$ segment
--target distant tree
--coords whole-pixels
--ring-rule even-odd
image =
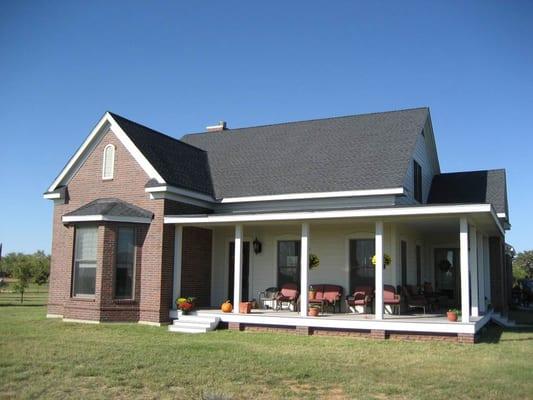
[[[48,282],[49,275],[50,271],[50,255],[47,255],[41,250],[30,256],[32,267],[32,277],[34,282],[39,285],[42,285]]]
[[[515,279],[519,280],[524,279],[528,279],[533,278],[533,249],[528,251],[524,251],[517,254],[513,261],[513,275]]]
[[[17,280],[13,287],[14,291],[21,294],[20,300],[22,304],[24,299],[24,294],[32,278],[32,264],[27,258],[30,256],[25,256],[23,257],[18,257],[12,267],[12,277]]]
[[[4,276],[16,278],[15,273],[15,269],[20,269],[20,265],[23,264],[27,266],[30,270],[30,276],[32,281],[40,285],[45,284],[48,280],[50,268],[50,256],[46,255],[44,251],[40,250],[32,254],[12,253],[7,254],[0,262],[0,270]]]

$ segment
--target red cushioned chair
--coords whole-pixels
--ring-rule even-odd
[[[292,304],[296,311],[296,307],[297,301],[299,297],[299,293],[297,285],[293,283],[285,283],[281,288],[281,289],[276,297],[276,310],[281,310],[284,303],[288,304]]]
[[[355,306],[360,306],[364,307],[364,310],[371,306],[374,293],[374,288],[370,286],[357,286],[354,292],[351,296],[347,296],[345,302],[346,300],[346,305],[349,310],[355,311]]]
[[[396,294],[396,290],[395,290],[394,286],[388,285],[384,285],[383,294],[383,300],[384,306],[389,305],[390,305],[394,314],[394,309],[397,309],[398,313],[399,315],[400,313],[400,309],[401,299],[400,295]]]
[[[310,286],[312,286],[316,293],[315,295],[315,299],[309,299],[309,304],[319,304],[321,307],[321,311],[323,312],[325,307],[331,307],[334,313],[338,307],[340,313],[340,301],[343,294],[343,290],[342,286],[326,284],[322,284],[314,285],[316,284]]]

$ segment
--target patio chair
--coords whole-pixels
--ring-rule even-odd
[[[422,309],[424,314],[426,313],[426,309],[429,305],[428,301],[424,295],[418,295],[414,293],[412,286],[408,285],[402,286],[402,293],[404,296],[406,304],[408,308],[413,309],[419,308]]]
[[[394,315],[394,310],[396,309],[400,315],[401,296],[397,294],[395,289],[394,286],[390,285],[384,285],[383,294],[383,302],[384,306],[391,306],[392,312]]]
[[[348,310],[352,311],[353,313],[357,313],[357,309],[360,308],[362,309],[362,313],[366,313],[366,312],[371,306],[374,293],[374,288],[370,286],[358,286],[352,295],[347,296],[345,300],[346,304]]]
[[[297,303],[299,296],[298,286],[294,283],[287,283],[282,285],[281,289],[277,295],[275,299],[276,299],[276,310],[281,310],[284,304],[293,305],[295,311],[296,309]]]
[[[276,287],[270,287],[259,293],[259,300],[260,306],[264,309],[275,309],[276,307],[276,298],[280,290]]]
[[[435,310],[438,308],[443,308],[441,307],[448,305],[446,304],[440,304],[439,297],[439,293],[436,293],[433,289],[432,284],[429,282],[424,282],[423,287],[423,293],[428,302],[429,306],[430,309]],[[441,299],[444,296],[440,296]]]
[[[343,291],[343,287],[338,285],[322,284],[313,284],[312,286],[315,290],[315,299],[309,299],[309,304],[319,304],[323,313],[326,306],[330,306],[333,310],[334,313],[337,307],[339,312],[341,308],[340,301],[342,297]]]

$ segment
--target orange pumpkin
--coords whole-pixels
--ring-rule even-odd
[[[233,312],[232,311],[233,307],[229,300],[228,300],[221,305],[221,310],[225,313]]]

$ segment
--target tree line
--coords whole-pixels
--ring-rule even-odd
[[[0,277],[8,278],[12,278],[16,280],[13,286],[14,290],[21,295],[21,303],[24,299],[24,294],[30,283],[34,283],[42,285],[48,282],[50,270],[50,256],[41,250],[32,254],[16,253],[10,253],[0,259]]]

